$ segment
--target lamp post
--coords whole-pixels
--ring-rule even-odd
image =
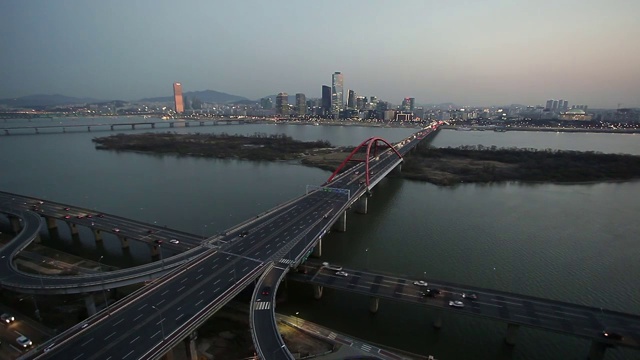
[[[365,250],[366,256],[366,269],[370,268],[369,267],[369,254],[368,250],[370,249],[366,248]]]
[[[277,351],[279,351],[283,349],[283,347],[284,349],[286,345],[284,344],[280,347],[275,349],[272,354],[272,358],[274,358]]]
[[[158,243],[159,253],[160,256],[162,269],[164,269],[164,261],[162,252],[161,243]]]
[[[162,332],[163,341],[166,339],[165,336],[163,324],[164,318],[163,320],[162,313],[156,306],[152,305],[150,306],[155,309],[158,313],[160,317],[161,332]]]
[[[104,274],[101,262],[103,258],[103,256],[100,256],[98,263],[99,263],[99,267],[101,272],[101,280],[103,296],[105,302],[105,306],[107,310],[109,315],[110,315],[110,312],[108,303],[107,299],[106,294],[104,283]]]
[[[296,326],[299,327],[299,312],[294,313],[296,314]]]

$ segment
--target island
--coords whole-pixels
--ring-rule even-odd
[[[511,181],[532,182],[576,183],[610,181],[625,181],[640,178],[640,156],[559,150],[541,150],[526,148],[498,148],[494,146],[462,146],[455,148],[435,148],[424,144],[405,156],[401,172],[395,176],[447,186],[463,183],[482,183]],[[296,140],[286,135],[257,133],[251,136],[222,134],[180,134],[168,133],[120,134],[92,139],[98,149],[192,156],[259,161],[296,161],[304,165],[334,171],[350,153],[354,147],[335,147],[325,140],[306,142]]]

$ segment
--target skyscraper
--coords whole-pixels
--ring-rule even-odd
[[[276,97],[276,114],[281,115],[288,115],[288,94],[283,92],[280,92]]]
[[[296,109],[297,115],[302,116],[306,115],[307,111],[306,97],[305,94],[301,93],[297,93],[296,96]]]
[[[415,109],[415,98],[411,97],[410,99],[409,97],[409,105],[410,109],[409,110],[413,112]]]
[[[343,107],[343,75],[339,72],[335,72],[332,76],[332,80],[331,109],[333,115],[338,115],[340,111]]]
[[[331,109],[331,87],[327,86],[328,85],[323,85],[322,88],[322,105],[321,103],[322,111],[322,116],[326,116],[330,113]]]
[[[355,103],[356,94],[355,93],[353,90],[348,90],[347,107],[349,109],[355,109],[356,104]]]
[[[551,99],[546,101],[546,105],[545,108],[549,110],[551,110],[551,109],[553,105],[553,100]]]
[[[176,81],[173,85],[174,97],[175,112],[178,113],[183,113],[184,111],[184,107],[182,91],[182,87],[181,83],[177,82]]]
[[[552,110],[557,110],[558,108],[558,101],[556,100],[553,101]]]
[[[562,110],[566,110],[564,111],[568,110],[568,101],[564,100],[562,108],[564,109]]]

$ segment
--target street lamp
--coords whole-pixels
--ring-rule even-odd
[[[161,243],[158,243],[159,253],[160,256],[162,269],[164,269],[164,261],[161,247]]]
[[[165,336],[163,324],[164,318],[162,317],[162,313],[156,306],[152,305],[150,306],[157,311],[158,311],[160,318],[161,331],[162,333],[163,341],[165,340]]]
[[[368,250],[370,249],[366,248],[365,250],[366,256],[366,269],[370,268],[369,267],[369,254]]]
[[[106,295],[105,287],[104,282],[104,272],[102,266],[101,261],[103,258],[103,256],[100,256],[98,263],[99,263],[99,267],[101,272],[101,280],[103,296],[105,302],[105,306],[107,310],[109,315],[110,315],[110,312],[108,303]]]
[[[294,313],[296,314],[296,326],[299,327],[299,312]]]
[[[282,346],[274,350],[272,354],[272,358],[275,357],[275,353],[278,351],[279,351],[285,348],[286,345],[284,343]]]

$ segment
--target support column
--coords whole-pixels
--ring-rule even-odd
[[[135,124],[132,124],[131,127],[132,130],[135,130]]]
[[[508,324],[507,325],[507,331],[505,339],[505,342],[509,345],[513,346],[515,343],[516,338],[519,327],[519,325],[510,323]]]
[[[170,128],[173,128],[174,127],[174,123],[172,121],[170,124]]]
[[[198,360],[197,348],[196,346],[197,332],[195,331],[183,340],[184,342],[186,354],[188,360]]]
[[[112,132],[114,129],[114,125],[111,125],[110,128]]]
[[[379,298],[373,297],[371,297],[370,300],[369,311],[374,314],[378,312],[379,306]]]
[[[591,342],[591,343],[588,356],[588,360],[600,360],[604,359],[604,357],[606,349],[606,344],[599,342],[595,339],[594,338]]]
[[[437,329],[440,329],[442,326],[442,310],[438,309],[440,310],[436,310],[433,322],[433,327]]]
[[[47,217],[45,216],[46,223],[49,230],[58,228],[57,227],[57,223],[55,218],[51,217]]]
[[[101,231],[100,229],[92,228],[92,231],[94,235],[95,241],[97,243],[102,241],[103,240],[102,238]]]
[[[41,243],[41,238],[39,233],[38,233],[35,238],[34,241],[36,243]]]
[[[323,286],[317,285],[313,285],[314,289],[314,299],[318,300],[322,298],[323,288]]]
[[[11,228],[14,233],[17,234],[21,231],[22,226],[21,225],[20,218],[13,216],[9,215],[8,217],[10,222]]]
[[[155,129],[155,123],[151,123],[152,130],[153,129]]]
[[[169,350],[160,358],[163,360],[174,360],[174,357],[173,348]]]
[[[321,257],[322,251],[322,239],[320,239],[314,248],[312,254],[313,257],[317,257],[317,258]]]
[[[157,258],[159,255],[159,247],[155,244],[149,244],[150,251],[151,253],[152,259]]]
[[[401,163],[397,165],[392,172],[396,174],[398,174],[402,172],[402,163]]]
[[[88,132],[91,132],[91,128],[92,127],[88,126],[87,127]]]
[[[346,232],[347,228],[347,215],[346,211],[341,214],[333,225],[333,229],[339,232]]]
[[[75,223],[67,222],[68,225],[70,229],[72,235],[77,235],[78,233],[78,229],[76,224]]]
[[[92,294],[86,294],[84,298],[85,304],[87,311],[88,315],[91,316],[95,314],[97,312],[95,302]]]
[[[118,237],[121,242],[121,246],[124,250],[125,249],[129,248],[129,243],[127,238],[123,236],[118,236]]]
[[[368,210],[368,198],[365,194],[357,200],[356,205],[356,212],[360,214],[367,214]]]

